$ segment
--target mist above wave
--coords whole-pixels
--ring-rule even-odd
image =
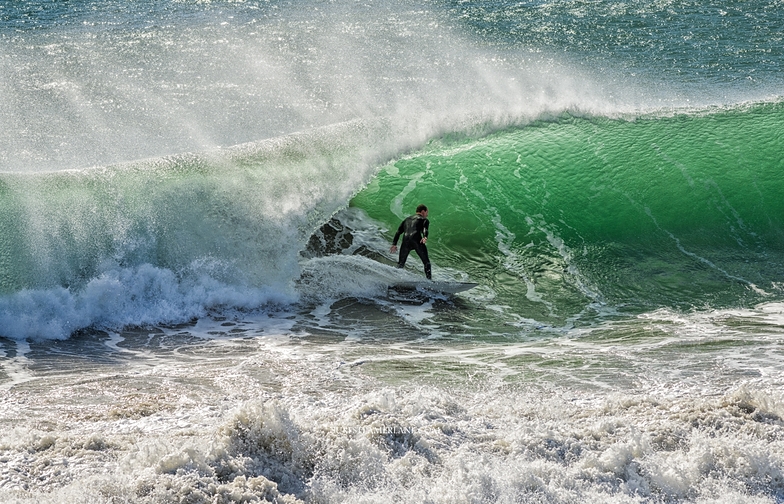
[[[126,9],[107,1],[89,12],[71,13],[71,23],[40,20],[41,26],[23,30],[9,22],[2,30],[0,97],[5,105],[0,113],[0,170],[21,171],[86,167],[243,143],[356,119],[391,118],[402,132],[401,145],[420,142],[438,132],[469,128],[488,122],[502,125],[550,112],[568,110],[615,111],[637,107],[635,94],[626,92],[629,82],[611,82],[586,69],[535,48],[504,49],[488,46],[469,34],[446,13],[400,2],[363,7],[352,4],[247,6],[232,5],[179,7],[153,22],[161,7],[145,4]]]

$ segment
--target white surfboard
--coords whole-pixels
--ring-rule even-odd
[[[465,291],[476,287],[479,283],[465,282],[437,281],[424,280],[422,281],[415,281],[399,282],[389,285],[389,289],[397,291],[420,291],[436,293],[453,294]]]

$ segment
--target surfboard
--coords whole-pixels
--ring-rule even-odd
[[[413,291],[413,290],[430,292],[434,293],[453,294],[465,291],[476,287],[479,283],[465,282],[435,281],[424,280],[420,281],[397,282],[389,285],[389,289],[400,291]]]

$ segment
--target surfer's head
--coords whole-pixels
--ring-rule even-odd
[[[427,205],[421,204],[417,206],[416,211],[417,214],[427,213],[428,211]]]

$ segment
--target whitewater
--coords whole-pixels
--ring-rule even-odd
[[[776,0],[708,4],[687,0],[654,2],[380,1],[24,1],[0,3],[0,459],[0,503],[310,502],[545,503],[611,502],[784,503],[784,202],[783,6]],[[477,282],[477,288],[452,296],[426,292],[390,293],[389,284],[424,278],[415,254],[401,271],[389,249],[396,226],[421,203],[430,207],[430,255],[436,280]]]

